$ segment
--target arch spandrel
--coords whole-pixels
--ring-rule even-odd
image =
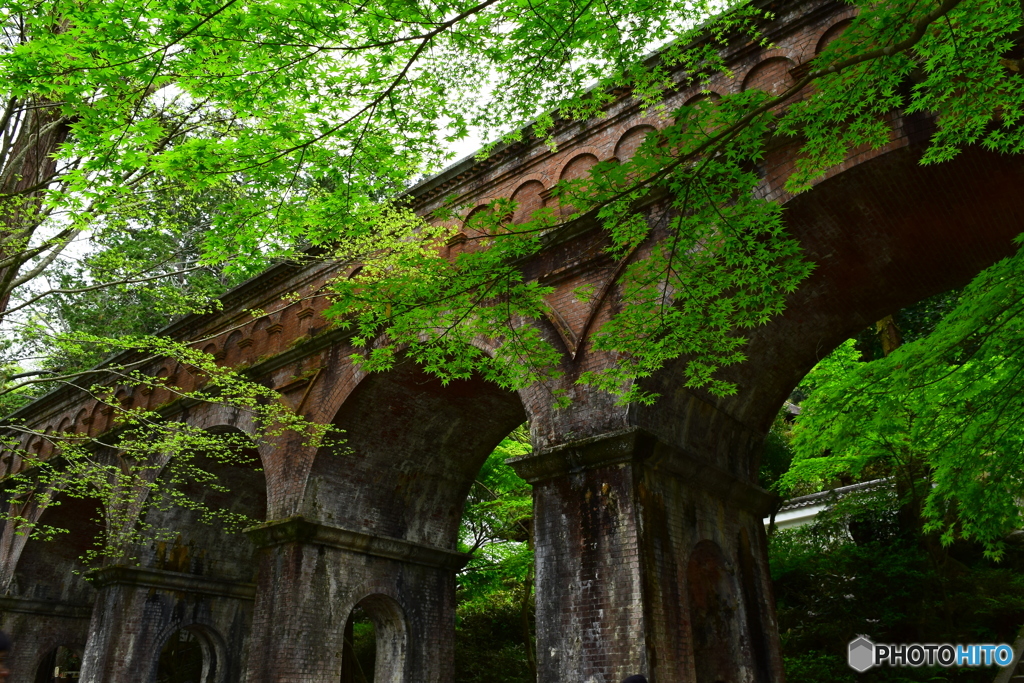
[[[206,520],[205,510],[223,511],[233,516],[240,515],[250,520],[246,525],[262,524],[267,518],[267,484],[256,447],[251,447],[238,452],[236,461],[222,461],[218,458],[201,453],[193,454],[191,464],[214,477],[210,482],[186,475],[182,477],[165,463],[158,476],[165,481],[172,477],[184,479],[173,488],[189,500],[201,505],[202,509],[190,509],[165,499],[146,500],[143,520],[153,528],[138,555],[142,566],[161,570],[248,582],[253,580],[255,549],[251,540],[236,527],[226,531],[222,519],[215,517]],[[203,428],[212,433],[231,434],[246,434],[233,425],[211,425]]]
[[[9,583],[3,587],[6,594],[28,599],[57,601],[75,604],[88,604],[94,596],[93,588],[76,572],[82,568],[80,558],[94,548],[99,535],[102,515],[100,504],[98,500],[57,495],[48,507],[36,506],[21,513],[32,523],[65,530],[48,539],[15,534],[12,540],[22,546],[5,558],[10,564],[4,573]],[[12,522],[8,521],[3,531],[5,536],[12,531]]]

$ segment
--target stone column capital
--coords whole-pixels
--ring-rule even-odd
[[[668,475],[684,480],[691,486],[704,490],[729,503],[762,515],[770,512],[775,496],[751,482],[744,481],[733,474],[701,459],[682,448],[668,444],[638,426],[559,445],[539,452],[513,458],[506,461],[523,478],[532,484],[598,468],[637,463],[654,475]]]

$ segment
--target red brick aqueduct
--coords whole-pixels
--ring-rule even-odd
[[[315,451],[287,438],[258,450],[264,472],[232,471],[232,508],[267,522],[249,535],[227,536],[178,510],[162,520],[180,530],[177,542],[146,548],[140,567],[108,567],[91,583],[73,573],[95,509],[75,499],[45,511],[24,503],[23,515],[72,530],[55,542],[27,541],[8,525],[0,538],[1,628],[17,635],[11,659],[16,681],[34,680],[59,646],[82,652],[82,680],[94,683],[156,682],[159,652],[172,637],[199,644],[208,682],[338,682],[342,674],[343,635],[349,614],[358,603],[374,621],[379,641],[375,682],[444,683],[453,679],[454,575],[466,558],[455,551],[463,500],[485,456],[515,427],[528,419],[535,451],[514,465],[534,487],[539,681],[609,683],[642,671],[655,683],[769,682],[783,679],[762,522],[768,495],[755,484],[761,443],[775,413],[801,376],[840,341],[902,306],[960,284],[1011,251],[1011,237],[1024,230],[1024,164],[974,148],[943,165],[922,168],[916,161],[931,129],[928,117],[894,119],[888,146],[850,159],[807,193],[791,198],[779,186],[798,143],[780,140],[763,165],[763,193],[785,202],[785,220],[818,268],[790,300],[786,314],[750,334],[749,360],[725,373],[740,391],[726,400],[682,389],[680,367],[668,366],[646,383],[663,396],[653,407],[617,407],[608,396],[571,385],[578,372],[615,361],[588,351],[586,335],[616,303],[615,264],[605,257],[599,231],[584,232],[552,246],[526,268],[531,276],[557,287],[545,333],[564,347],[565,382],[575,401],[567,409],[553,410],[548,391],[535,388],[512,394],[480,380],[443,385],[408,363],[369,377],[353,368],[345,336],[322,319],[323,298],[283,301],[282,293],[310,294],[338,272],[338,264],[280,265],[226,295],[223,314],[188,317],[169,330],[179,339],[215,338],[207,348],[227,365],[246,364],[308,418],[346,429],[349,452]],[[551,202],[549,190],[558,179],[578,177],[599,160],[627,158],[645,135],[665,122],[627,98],[611,106],[606,117],[559,128],[557,153],[538,143],[513,144],[484,161],[466,160],[412,190],[416,208],[426,213],[450,195],[476,206],[498,197],[514,197],[524,213]],[[851,18],[851,7],[826,0],[786,0],[771,6],[780,19],[771,26],[772,50],[739,41],[728,49],[735,78],[711,83],[721,93],[752,87],[784,88]],[[111,418],[106,408],[69,389],[48,395],[20,412],[38,428],[101,434]],[[253,431],[249,416],[220,407],[196,405],[177,416],[200,427]],[[162,405],[169,397],[159,390],[118,396],[126,405]],[[187,369],[168,363],[152,370],[189,389]],[[568,292],[590,282],[601,295],[580,304]],[[685,89],[669,97],[668,110],[699,94]],[[3,474],[19,469],[18,457],[2,458]],[[25,445],[46,455],[50,446],[40,439]],[[270,311],[256,320],[239,311]]]

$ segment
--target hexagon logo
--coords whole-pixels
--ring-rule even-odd
[[[874,643],[865,637],[861,636],[849,642],[848,651],[848,663],[851,668],[860,673],[865,671],[872,667],[874,663]]]

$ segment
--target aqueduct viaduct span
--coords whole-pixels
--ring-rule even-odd
[[[818,266],[779,318],[751,333],[748,361],[725,374],[740,390],[725,400],[682,389],[681,367],[667,366],[648,382],[662,397],[653,407],[620,407],[603,394],[571,385],[578,373],[615,361],[588,349],[586,336],[616,304],[615,263],[607,259],[599,231],[584,232],[552,246],[526,267],[531,276],[555,287],[544,332],[562,346],[571,407],[554,411],[547,386],[511,394],[480,380],[442,384],[406,362],[385,373],[364,375],[350,365],[347,338],[323,318],[324,298],[311,296],[343,268],[337,264],[281,265],[226,295],[222,314],[187,317],[167,332],[181,339],[212,339],[206,349],[227,365],[245,365],[301,414],[346,430],[348,451],[314,450],[286,437],[258,449],[263,471],[224,468],[235,492],[227,506],[266,522],[248,535],[227,536],[178,510],[162,521],[181,531],[176,542],[146,548],[139,567],[107,567],[90,583],[73,573],[97,510],[76,499],[47,510],[19,500],[24,517],[72,530],[54,542],[27,541],[8,523],[0,537],[1,627],[18,637],[12,659],[16,680],[33,680],[58,646],[83,651],[82,678],[90,683],[156,681],[160,649],[184,632],[201,644],[208,682],[339,682],[345,624],[357,603],[374,619],[378,640],[376,682],[445,683],[452,679],[455,573],[466,559],[455,551],[462,504],[484,458],[516,425],[529,421],[535,452],[514,464],[534,488],[539,681],[610,683],[642,670],[656,683],[779,682],[783,678],[761,517],[770,499],[756,484],[760,445],[777,409],[805,372],[843,339],[902,306],[966,282],[983,268],[1011,252],[1011,238],[1024,229],[1024,170],[1020,161],[972,149],[943,165],[922,168],[915,161],[930,132],[928,118],[896,118],[888,146],[853,157],[807,193],[789,198],[780,185],[798,143],[778,140],[764,164],[761,192],[785,202],[785,221]],[[522,215],[552,202],[548,191],[559,179],[579,177],[598,161],[627,158],[646,134],[665,123],[623,98],[602,118],[557,129],[557,153],[538,143],[513,144],[483,161],[466,160],[411,191],[417,210],[427,212],[452,195],[471,205],[512,196]],[[771,27],[772,50],[741,42],[728,48],[735,78],[711,83],[718,92],[784,88],[852,17],[849,5],[819,0],[788,0],[771,6],[780,18]],[[100,434],[111,428],[110,408],[63,389],[32,403],[19,414],[40,429]],[[248,415],[213,405],[195,405],[177,416],[201,428],[255,431]],[[171,395],[161,390],[119,394],[123,405],[163,405]],[[152,373],[188,390],[197,379],[169,361]],[[581,303],[570,292],[588,282],[599,294]],[[684,89],[670,96],[668,110],[699,95]],[[38,438],[25,446],[48,457],[53,445]],[[19,470],[21,461],[9,455],[2,460],[3,475]],[[281,300],[290,291],[304,295],[301,301]],[[241,311],[266,310],[257,320]]]

